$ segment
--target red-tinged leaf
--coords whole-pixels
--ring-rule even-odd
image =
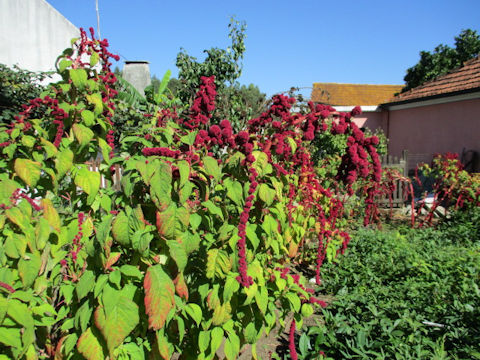
[[[150,328],[157,330],[161,329],[165,324],[168,313],[174,307],[175,303],[174,297],[175,289],[173,281],[170,278],[163,270],[161,265],[157,264],[148,269],[144,280],[145,298],[144,300]]]
[[[119,296],[114,299],[109,299],[109,306],[97,308],[94,315],[95,319],[95,323],[101,332],[106,342],[111,358],[115,349],[122,344],[124,340],[130,333],[138,325],[139,321],[138,306],[131,300],[123,296]]]
[[[174,238],[175,228],[175,205],[173,204],[165,210],[161,212],[157,210],[156,217],[156,222],[157,228],[159,235],[165,238],[172,239]]]
[[[77,344],[77,349],[80,354],[88,360],[104,360],[105,358],[103,349],[99,340],[92,332],[91,328],[89,328],[79,337]]]
[[[117,262],[121,255],[121,253],[117,252],[115,252],[110,254],[104,266],[105,270],[111,270],[111,267]]]
[[[189,294],[187,285],[186,285],[183,273],[179,273],[175,279],[174,280],[175,288],[177,295],[183,298],[188,301]]]

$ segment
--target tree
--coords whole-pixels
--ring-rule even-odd
[[[475,30],[467,29],[461,32],[455,39],[455,48],[452,48],[447,45],[441,44],[436,47],[433,52],[425,51],[420,51],[420,59],[418,63],[407,70],[404,80],[406,84],[402,91],[404,92],[421,85],[426,82],[434,79],[439,76],[443,75],[456,68],[461,66],[464,62],[477,56],[480,52],[480,36]]]
[[[214,48],[204,51],[207,55],[203,62],[198,61],[195,57],[191,56],[183,49],[177,54],[176,65],[179,71],[178,80],[174,78],[168,86],[183,103],[191,103],[195,94],[195,90],[199,87],[202,76],[215,76],[215,82],[217,94],[217,106],[211,122],[216,123],[226,118],[230,119],[233,127],[237,131],[243,128],[249,118],[258,116],[265,105],[266,95],[260,92],[259,88],[252,84],[247,86],[238,84],[237,79],[241,76],[242,68],[241,61],[246,48],[244,43],[246,24],[232,18],[229,24],[229,36],[232,45],[226,49]]]
[[[42,81],[49,77],[51,73],[43,72],[37,73],[22,69],[16,66],[10,68],[4,64],[0,64],[0,123],[9,124],[17,114],[23,110],[22,104],[27,104],[29,100],[33,99],[39,96],[44,89]]]

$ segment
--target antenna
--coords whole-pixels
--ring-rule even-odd
[[[100,25],[100,16],[99,11],[98,0],[94,0],[96,1],[96,8],[97,24],[97,31],[100,41],[102,38],[101,39]]]

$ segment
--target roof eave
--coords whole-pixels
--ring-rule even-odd
[[[480,87],[473,88],[462,90],[451,92],[439,94],[411,99],[395,101],[380,104],[380,108],[388,108],[392,106],[403,105],[412,103],[416,102],[420,102],[444,98],[461,95],[478,92],[480,92]]]

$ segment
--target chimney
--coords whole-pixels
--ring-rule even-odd
[[[125,63],[122,74],[122,77],[136,88],[136,89],[143,97],[145,88],[151,84],[149,65],[149,61],[125,61]]]

